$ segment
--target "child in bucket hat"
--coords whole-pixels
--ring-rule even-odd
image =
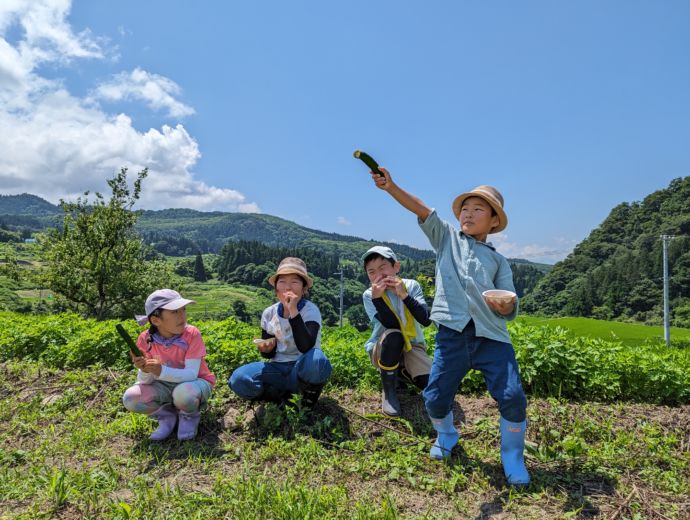
[[[265,361],[254,362],[238,367],[232,374],[228,382],[231,389],[244,399],[282,403],[294,394],[301,394],[303,403],[309,408],[314,408],[332,369],[331,364],[321,349],[321,315],[317,306],[306,298],[308,289],[313,286],[313,280],[309,275],[304,261],[295,257],[287,257],[281,261],[276,271],[268,280],[275,289],[277,302],[264,310],[261,319],[261,339],[254,339],[258,349]]]
[[[145,304],[145,314],[136,316],[137,321],[141,326],[149,322],[149,328],[140,334],[137,340],[137,346],[144,356],[139,358],[130,353],[133,363],[138,368],[137,383],[124,392],[123,403],[129,411],[145,414],[158,421],[158,427],[150,436],[151,440],[161,441],[169,437],[177,423],[177,436],[179,440],[189,440],[196,436],[200,419],[200,409],[207,401],[217,378],[210,371],[205,361],[206,349],[200,333],[197,328],[186,323],[186,306],[196,302],[184,298],[176,291],[169,289],[159,289],[148,295]]]
[[[507,481],[511,485],[523,486],[529,484],[529,476],[524,461],[524,448],[526,425],[526,399],[521,383],[517,362],[506,325],[517,314],[517,302],[510,265],[486,240],[488,235],[505,229],[508,222],[501,194],[494,187],[482,185],[455,198],[452,207],[461,227],[460,233],[450,224],[440,219],[435,210],[394,183],[388,171],[381,167],[379,172],[370,172],[375,185],[388,193],[399,203],[418,217],[419,224],[436,253],[436,292],[430,317],[440,327],[436,336],[436,349],[428,384],[423,393],[426,409],[438,434],[430,455],[437,460],[449,457],[459,438],[453,419],[452,405],[461,381],[470,369],[477,369],[483,373],[489,391],[498,404],[500,415],[501,457]],[[482,294],[497,289],[513,293],[506,301],[495,300]]]

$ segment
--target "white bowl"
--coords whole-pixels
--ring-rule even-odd
[[[483,292],[482,295],[486,298],[493,301],[498,303],[502,303],[506,304],[512,302],[513,298],[517,296],[513,291],[495,289],[493,290],[488,290]]]

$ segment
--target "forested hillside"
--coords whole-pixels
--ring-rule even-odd
[[[229,241],[250,240],[273,246],[286,247],[300,247],[323,250],[353,259],[358,258],[360,254],[372,245],[372,241],[357,237],[325,232],[304,227],[292,222],[271,215],[259,214],[215,212],[203,212],[187,209],[169,209],[157,211],[143,211],[140,216],[137,227],[145,238],[161,252],[172,241],[182,238],[192,241],[199,245],[202,252],[218,252]],[[422,250],[399,244],[388,244],[405,257],[417,260],[434,257],[430,250]],[[166,254],[174,254],[174,248],[170,248]],[[191,254],[180,250],[179,254]]]
[[[54,205],[47,201],[35,195],[25,193],[20,195],[0,195],[0,215],[20,215],[37,217],[57,215],[62,212],[58,206]]]
[[[690,176],[673,180],[667,188],[652,193],[641,202],[623,203],[614,208],[606,219],[566,259],[559,263],[540,281],[532,292],[523,302],[523,311],[548,315],[583,316],[603,319],[628,320],[659,324],[663,315],[662,243],[660,235],[673,235],[668,250],[670,277],[669,293],[673,325],[690,327]]]
[[[340,278],[337,272],[342,268],[345,280],[344,303],[352,323],[360,325],[364,322],[361,294],[368,282],[359,262],[360,255],[377,242],[356,237],[310,229],[272,215],[217,212],[204,212],[188,209],[168,209],[156,211],[140,211],[136,226],[145,243],[166,257],[190,257],[202,252],[219,255],[211,267],[218,278],[226,282],[267,288],[266,280],[281,258],[288,255],[301,256],[306,260],[310,270],[321,280],[311,295],[320,303],[327,322],[335,323],[338,303],[333,298],[340,292]],[[35,195],[0,196],[0,242],[18,242],[48,227],[60,225],[62,210]],[[395,250],[402,263],[401,275],[413,278],[423,274],[429,298],[433,292],[434,251],[414,248],[406,245],[382,242]],[[511,259],[517,293],[522,298],[552,266],[516,259]],[[178,275],[186,269],[186,264],[178,269]]]

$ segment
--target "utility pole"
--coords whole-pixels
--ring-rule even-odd
[[[332,274],[340,275],[340,286],[339,309],[339,327],[342,328],[343,324],[343,310],[344,288],[344,273],[342,267],[340,270]]]
[[[669,348],[671,344],[670,335],[670,321],[669,298],[669,283],[668,260],[668,242],[676,237],[669,235],[661,235],[662,242],[663,260],[663,296],[664,300],[663,304],[664,320],[664,338],[666,343]]]

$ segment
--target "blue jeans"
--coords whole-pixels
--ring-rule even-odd
[[[331,364],[321,349],[312,348],[293,362],[253,362],[237,368],[232,374],[228,382],[231,389],[241,397],[247,399],[260,399],[264,392],[266,387],[271,387],[276,390],[287,395],[299,392],[298,378],[304,382],[317,385],[325,383],[330,376],[332,369]]]
[[[432,419],[442,419],[451,411],[454,397],[462,380],[470,369],[477,369],[483,374],[489,393],[497,402],[501,416],[512,422],[520,422],[526,419],[526,398],[521,384],[519,372],[514,350],[511,344],[476,336],[474,323],[470,321],[463,331],[459,332],[441,325],[436,336],[436,347],[428,385],[423,393],[427,412]]]

